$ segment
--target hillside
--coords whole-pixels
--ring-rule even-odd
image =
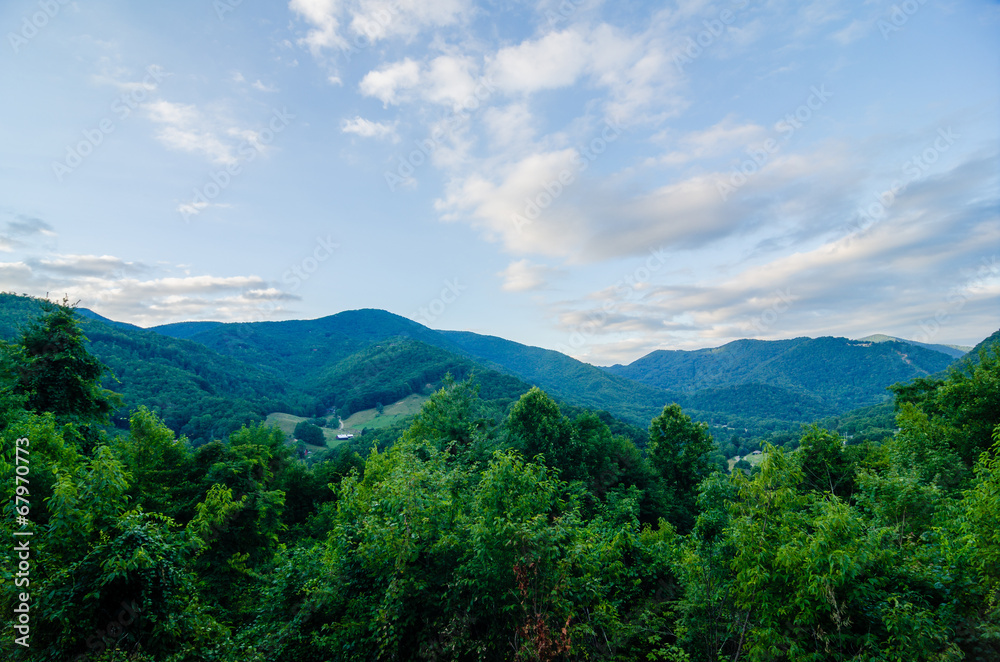
[[[631,422],[644,426],[668,403],[680,400],[680,396],[655,387],[651,387],[607,373],[596,367],[551,350],[528,346],[501,338],[468,332],[444,331],[443,335],[466,353],[489,366],[514,375],[545,390],[555,396],[582,406],[606,410]]]
[[[823,337],[774,341],[740,340],[715,348],[690,351],[659,351],[651,353],[626,366],[616,365],[605,369],[610,373],[663,389],[675,389],[690,395],[704,390],[758,384],[787,390],[789,399],[808,396],[812,411],[832,414],[878,403],[889,398],[887,387],[895,383],[940,372],[954,362],[953,356],[920,346],[892,341],[880,342],[853,341],[845,338]],[[772,390],[768,397],[785,405],[778,393]],[[702,403],[709,394],[704,394],[697,399]]]
[[[126,406],[115,419],[119,425],[127,424],[128,411],[142,403],[158,413],[171,429],[199,443],[222,437],[243,425],[262,420],[269,411],[287,411],[303,413],[311,406],[313,398],[282,377],[219,354],[196,342],[164,336],[151,331],[105,319],[87,310],[80,310],[81,328],[89,340],[88,349],[111,370],[103,381],[104,387],[122,393]],[[23,328],[42,313],[41,301],[5,294],[0,296],[0,339],[13,341]]]
[[[344,421],[279,412],[216,443],[189,446],[146,410],[135,413],[128,432],[85,446],[67,417],[93,417],[99,377],[68,311],[57,311],[21,352],[4,353],[9,371],[0,371],[2,393],[21,386],[13,375],[38,376],[31,388],[59,385],[63,400],[3,398],[0,462],[6,503],[20,503],[17,516],[0,519],[3,537],[18,541],[25,586],[0,585],[0,601],[7,613],[30,613],[32,654],[22,659],[56,661],[86,658],[116,612],[119,625],[100,659],[142,662],[266,662],[347,659],[701,660],[726,659],[749,641],[750,659],[913,659],[997,659],[995,591],[1000,480],[1000,358],[988,354],[939,380],[927,379],[895,389],[897,399],[833,421],[849,438],[818,428],[800,430],[778,448],[747,439],[730,425],[734,418],[788,405],[792,388],[751,383],[697,389],[688,404],[724,410],[731,437],[717,443],[679,407],[668,407],[651,422],[646,440],[619,435],[606,415],[566,408],[534,387],[509,407],[502,400],[528,386],[513,376],[491,370],[482,390],[467,382],[356,412]],[[201,377],[203,387],[249,394],[274,380],[271,374],[192,342],[89,319],[90,347],[123,362],[125,388],[147,380]],[[373,343],[294,385],[325,390],[345,409],[372,397],[426,389],[445,370],[485,371],[469,357],[396,335]],[[569,360],[497,339],[467,336],[467,347],[549,380],[590,373]],[[812,418],[826,405],[802,394],[785,417]],[[438,646],[444,627],[464,637],[461,651]],[[630,382],[602,372],[593,388]],[[22,301],[6,301],[25,318],[32,314]],[[901,631],[915,643],[897,647]],[[884,417],[904,402],[894,423]],[[783,655],[797,646],[810,655]],[[286,443],[295,430],[302,444]]]
[[[234,324],[205,323],[177,324],[151,328],[158,333],[182,335],[217,352],[291,379],[319,397],[323,406],[372,407],[377,401],[389,402],[415,391],[416,383],[428,375],[437,375],[431,382],[450,371],[457,379],[478,367],[481,378],[490,369],[540,387],[568,403],[608,411],[626,421],[643,427],[669,402],[677,400],[679,396],[611,375],[600,369],[554,351],[527,346],[499,338],[464,332],[439,332],[385,311],[365,309],[348,311],[315,320]],[[402,339],[411,341],[397,357],[371,348],[383,342],[395,347]],[[388,371],[371,367],[384,361]],[[431,359],[430,347],[439,351]],[[500,393],[497,397],[509,397],[510,393]],[[410,359],[418,365],[405,366]]]
[[[829,337],[772,341],[740,340],[715,348],[692,351],[656,351],[626,366],[598,368],[559,353],[495,337],[460,331],[436,331],[386,311],[368,309],[349,311],[314,320],[248,323],[189,322],[142,329],[80,310],[93,352],[110,368],[118,381],[106,380],[106,386],[123,393],[128,405],[146,404],[159,413],[171,428],[200,444],[277,411],[305,417],[319,415],[333,406],[345,415],[436,389],[447,373],[460,380],[475,373],[484,399],[509,404],[534,384],[552,394],[564,406],[602,410],[642,430],[667,403],[676,402],[697,419],[709,423],[720,440],[737,435],[744,439],[770,439],[778,443],[795,435],[801,424],[821,419],[836,420],[854,410],[888,401],[887,385],[945,371],[953,362],[952,356],[928,347],[883,338],[860,341]],[[0,337],[14,338],[19,328],[39,312],[38,301],[6,294],[0,302]],[[878,415],[879,429],[884,429],[885,414]],[[877,420],[864,413],[857,421]]]
[[[877,343],[886,342],[898,342],[913,345],[940,352],[950,356],[956,359],[966,355],[973,348],[966,346],[935,344],[931,344],[890,336],[883,334],[874,334],[863,338],[857,339],[862,342],[873,342]]]
[[[972,348],[961,364],[978,364],[980,361],[980,354],[982,351],[993,352],[1000,352],[1000,330],[998,330]]]
[[[296,320],[276,322],[175,324],[153,327],[149,330],[166,335],[180,334],[217,352],[294,379],[310,379],[319,370],[324,370],[353,354],[381,341],[394,337],[409,338],[447,349],[454,349],[436,332],[408,319],[380,310],[364,309],[348,311],[313,320]]]

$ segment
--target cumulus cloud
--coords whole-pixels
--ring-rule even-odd
[[[501,241],[508,250],[517,253],[533,253],[554,256],[565,256],[580,248],[579,242],[594,232],[589,226],[590,219],[566,203],[565,199],[579,173],[579,154],[574,148],[556,151],[532,154],[509,166],[493,182],[477,174],[453,180],[445,197],[435,201],[445,220],[464,220],[483,230],[487,237]]]
[[[525,41],[518,45],[504,48],[497,52],[488,66],[490,76],[504,90],[511,93],[524,92],[529,93],[544,89],[553,89],[572,85],[585,70],[590,58],[590,50],[583,35],[571,29],[560,32],[550,33],[535,41]]]
[[[0,289],[40,295],[46,292],[65,293],[70,299],[107,317],[144,326],[194,319],[209,319],[225,321],[240,321],[270,319],[285,313],[287,303],[299,300],[298,296],[281,290],[258,276],[171,275],[162,268],[107,255],[53,254],[14,262],[0,262]]]
[[[323,58],[326,52],[332,50],[347,51],[393,37],[411,38],[426,29],[430,29],[456,24],[469,10],[469,3],[462,0],[290,0],[289,9],[310,26],[305,36],[299,40],[300,45],[306,46],[315,57]]]
[[[291,0],[288,7],[312,26],[305,36],[298,42],[307,47],[314,56],[319,56],[323,50],[334,47],[343,48],[347,47],[347,42],[339,33],[340,23],[337,14],[340,3],[335,0]]]
[[[629,287],[627,296],[611,285],[581,298],[551,304],[574,356],[602,364],[633,360],[642,354],[633,341],[639,328],[646,340],[639,348],[704,346],[707,338],[721,344],[744,336],[767,339],[801,335],[854,335],[880,332],[930,343],[965,337],[972,343],[995,330],[1000,280],[1000,203],[996,195],[997,176],[986,159],[972,159],[949,171],[918,181],[898,196],[879,221],[862,229],[846,223],[810,247],[750,258],[737,268],[707,265],[700,277],[684,277],[675,273],[668,279],[652,275],[643,287]],[[974,192],[992,189],[994,193],[986,200]],[[962,329],[955,326],[961,313]],[[682,252],[669,252],[680,259]],[[580,341],[570,346],[571,337]]]
[[[403,61],[387,65],[377,70],[369,72],[361,81],[359,88],[363,95],[377,98],[382,101],[385,107],[398,103],[400,94],[416,86],[420,79],[420,67],[418,63],[406,57]]]
[[[376,138],[380,139],[387,138],[397,143],[399,139],[395,132],[396,126],[395,121],[391,124],[376,122],[360,117],[342,120],[341,129],[344,133],[349,133],[364,137]]]

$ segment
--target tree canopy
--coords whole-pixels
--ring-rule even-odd
[[[565,412],[551,396],[535,387],[515,401],[483,400],[474,382],[446,380],[395,444],[345,444],[314,464],[301,460],[282,431],[255,422],[195,448],[146,406],[131,410],[127,431],[98,426],[86,444],[75,426],[107,420],[95,382],[102,373],[59,308],[41,326],[63,334],[59,346],[30,354],[38,330],[29,330],[20,349],[8,347],[0,401],[0,491],[6,505],[30,497],[31,586],[16,586],[13,564],[0,569],[0,606],[6,622],[3,659],[61,662],[76,659],[135,662],[385,660],[837,661],[998,659],[1000,646],[1000,409],[996,407],[1000,362],[987,356],[955,373],[897,388],[899,434],[884,442],[847,445],[839,435],[814,425],[800,432],[797,451],[766,445],[750,471],[722,472],[709,458],[716,446],[706,427],[670,403],[650,422],[647,452],[610,427],[598,412]],[[30,591],[31,648],[12,643],[15,610]],[[57,404],[38,396],[36,370],[61,375],[65,391],[44,390]],[[18,453],[21,446],[30,452],[28,483],[18,483]],[[0,520],[0,535],[11,541],[17,524],[12,512]]]

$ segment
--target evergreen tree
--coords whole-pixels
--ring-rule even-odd
[[[698,484],[711,473],[712,467],[707,456],[713,448],[713,440],[704,423],[696,423],[688,416],[683,413],[680,406],[675,403],[664,407],[663,412],[652,420],[650,427],[649,458],[653,468],[661,477],[668,519],[681,531],[686,532],[693,526],[697,512],[696,503]]]
[[[17,388],[27,396],[26,408],[37,413],[52,412],[60,422],[87,423],[107,423],[110,415],[119,403],[119,396],[101,387],[100,381],[106,369],[102,363],[89,353],[85,345],[87,339],[79,327],[74,308],[64,299],[63,304],[43,303],[46,314],[34,322],[23,332],[18,345],[13,348]]]

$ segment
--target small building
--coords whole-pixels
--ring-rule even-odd
[[[353,438],[355,436],[352,434],[339,434],[336,436],[337,440],[348,440]]]

